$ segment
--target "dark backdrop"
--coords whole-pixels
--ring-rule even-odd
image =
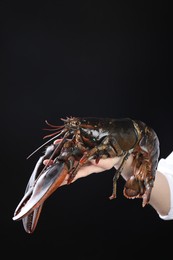
[[[166,157],[172,150],[173,132],[172,115],[172,100],[170,92],[172,86],[171,53],[172,45],[169,6],[167,1],[44,1],[8,1],[0,1],[1,37],[1,95],[2,99],[1,120],[1,210],[0,217],[2,248],[7,256],[12,253],[16,259],[28,257],[45,257],[61,259],[99,259],[103,256],[107,259],[127,256],[134,258],[153,256],[157,253],[161,256],[168,255],[171,244],[169,237],[173,231],[173,221],[162,221],[149,205],[142,209],[141,200],[127,200],[122,193],[124,182],[120,177],[118,184],[118,199],[111,201],[108,198],[112,191],[113,170],[79,180],[72,185],[58,189],[45,203],[39,222],[35,231],[31,236],[24,231],[22,222],[14,222],[12,219],[15,208],[21,199],[34,166],[40,154],[39,153],[27,160],[26,157],[43,142],[42,137],[46,134],[43,130],[46,119],[53,124],[60,124],[60,117],[73,116],[81,116],[112,117],[116,118],[127,117],[138,119],[146,122],[154,128],[160,138],[161,157]]]

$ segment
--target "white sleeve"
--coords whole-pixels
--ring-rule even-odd
[[[170,201],[171,205],[170,206],[170,210],[168,214],[168,215],[163,216],[159,214],[160,218],[162,218],[164,220],[173,220],[173,151],[167,158],[163,159],[163,158],[159,161],[157,170],[161,172],[166,177],[170,188],[170,192],[171,196]]]

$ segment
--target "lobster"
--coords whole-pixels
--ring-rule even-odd
[[[75,177],[78,171],[83,165],[87,165],[91,160],[95,160],[97,164],[100,159],[118,157],[122,158],[121,164],[115,172],[113,179],[113,190],[110,199],[116,198],[117,186],[117,182],[126,162],[130,155],[133,155],[133,175],[126,180],[123,192],[124,196],[128,198],[141,198],[143,207],[149,203],[151,193],[154,183],[157,166],[160,153],[158,136],[152,127],[141,121],[128,118],[123,118],[117,119],[111,118],[81,117],[69,117],[60,119],[65,123],[61,125],[54,125],[46,121],[49,128],[45,129],[54,132],[43,137],[50,139],[32,153],[29,157],[35,152],[47,145],[45,151],[36,164],[26,187],[24,195],[17,207],[14,213],[13,220],[22,220],[24,228],[27,233],[33,233],[37,225],[44,202],[48,199],[55,190],[67,179],[67,184],[71,184]],[[59,142],[52,142],[52,141],[61,137]],[[51,163],[44,164],[44,159]],[[46,145],[51,142],[52,144]]]

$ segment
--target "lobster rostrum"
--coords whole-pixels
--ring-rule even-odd
[[[23,197],[16,209],[14,213],[13,220],[22,220],[24,228],[27,233],[33,233],[37,225],[44,201],[67,179],[67,184],[71,183],[81,166],[88,164],[92,160],[96,160],[97,164],[100,159],[116,157],[122,157],[122,161],[113,178],[113,190],[110,199],[116,198],[117,181],[129,156],[133,154],[133,175],[126,181],[123,192],[125,197],[130,198],[142,198],[142,204],[143,208],[149,202],[151,193],[154,183],[155,177],[160,151],[158,138],[154,130],[143,122],[139,120],[133,120],[129,118],[115,119],[109,118],[81,117],[69,117],[60,119],[65,123],[60,126],[53,125],[45,121],[50,128],[46,129],[54,132],[43,137],[50,139],[34,152],[46,146],[46,145],[59,137],[61,141],[52,143],[48,146],[36,164],[28,183]],[[45,165],[42,162],[46,159],[52,162]]]

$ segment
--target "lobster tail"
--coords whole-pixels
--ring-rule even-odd
[[[130,179],[126,181],[124,188],[124,191],[123,192],[125,197],[130,199],[137,198],[142,198],[143,193],[144,195],[145,188],[143,182],[137,179],[133,176],[132,175]]]
[[[159,140],[154,130],[141,121],[136,121],[135,126],[139,134],[140,138],[138,144],[135,148],[133,152],[133,157],[134,157],[132,165],[133,165],[133,175],[126,182],[124,189],[124,193],[125,197],[130,198],[143,198],[142,206],[144,207],[149,202],[151,194],[152,189],[154,184],[155,176],[157,168],[159,155],[160,151],[159,146]]]

